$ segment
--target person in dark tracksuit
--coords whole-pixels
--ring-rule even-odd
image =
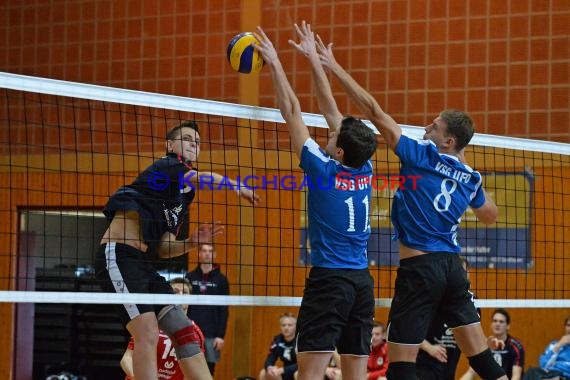
[[[205,337],[206,360],[212,376],[215,370],[215,365],[220,359],[220,352],[224,345],[224,339],[226,331],[228,316],[228,306],[224,305],[220,306],[216,305],[192,305],[189,309],[187,314],[189,318],[195,321],[201,328]],[[199,265],[185,276],[192,285],[192,294],[215,295],[229,295],[229,283],[226,277],[221,273],[220,266],[214,263],[216,252],[213,244],[203,244],[199,246],[198,255]]]

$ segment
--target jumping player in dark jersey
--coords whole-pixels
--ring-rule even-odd
[[[464,212],[470,207],[481,222],[488,224],[494,223],[498,215],[497,207],[483,189],[481,175],[465,164],[463,151],[474,133],[472,122],[468,115],[461,111],[449,110],[443,111],[426,127],[423,140],[415,140],[403,135],[402,130],[392,117],[385,113],[372,96],[365,90],[336,62],[332,52],[332,44],[325,46],[319,38],[317,44],[322,64],[329,69],[338,80],[350,98],[365,116],[378,128],[389,148],[394,151],[401,161],[400,175],[402,179],[401,185],[394,197],[391,215],[396,238],[400,243],[400,261],[389,318],[388,337],[389,366],[386,378],[400,380],[417,379],[415,363],[420,343],[424,340],[434,315],[439,312],[444,322],[452,329],[461,351],[467,356],[472,367],[485,379],[507,379],[504,372],[493,359],[481,327],[479,318],[469,291],[469,283],[458,256],[460,249],[456,237],[458,225]],[[417,187],[405,186],[407,180],[417,180]]]
[[[369,208],[371,189],[372,165],[370,159],[376,148],[375,133],[360,120],[353,117],[343,118],[337,107],[329,84],[316,52],[314,35],[304,21],[301,27],[295,26],[300,42],[289,41],[291,45],[306,56],[310,61],[319,107],[331,129],[326,150],[321,149],[311,137],[302,117],[299,102],[288,80],[272,43],[260,27],[257,34],[259,43],[254,45],[271,71],[277,102],[290,134],[293,150],[300,159],[300,164],[311,184],[308,188],[308,230],[311,247],[312,268],[307,279],[297,325],[297,348],[298,380],[323,379],[336,347],[341,357],[343,379],[366,379],[366,366],[368,358],[374,310],[373,280],[368,270],[367,243],[370,235]]]
[[[97,275],[106,291],[121,293],[155,293],[172,294],[173,290],[167,281],[156,272],[151,263],[153,259],[180,256],[202,242],[209,242],[224,231],[219,223],[201,225],[188,236],[188,208],[194,197],[195,187],[203,176],[217,184],[229,182],[225,177],[215,173],[197,172],[192,166],[199,156],[200,136],[195,122],[188,121],[168,131],[166,145],[167,155],[157,160],[147,168],[129,185],[122,187],[111,196],[103,212],[111,223],[103,236],[97,258]],[[194,379],[212,379],[200,347],[198,336],[192,323],[186,316],[180,305],[149,305],[125,304],[119,306],[121,317],[136,344],[133,351],[133,366],[134,376],[137,380],[156,379],[157,373],[156,355],[159,329],[168,335],[174,343],[179,364],[185,376]],[[238,194],[253,203],[257,203],[258,197],[244,187],[239,187]],[[235,186],[235,181],[229,180]]]

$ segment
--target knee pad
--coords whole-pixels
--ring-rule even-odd
[[[506,375],[502,367],[495,361],[491,352],[488,348],[486,350],[474,356],[468,358],[469,363],[472,369],[482,378],[486,380],[495,380],[501,377]]]
[[[200,335],[191,320],[185,314],[180,305],[168,306],[162,309],[158,316],[158,320],[159,328],[170,337],[175,347],[176,355],[179,360],[192,357],[202,352]]]
[[[388,365],[388,369],[386,373],[387,380],[418,380],[416,373],[416,364],[412,362],[390,362]]]

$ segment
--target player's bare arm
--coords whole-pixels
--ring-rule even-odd
[[[289,44],[306,57],[310,62],[315,91],[319,109],[325,118],[329,127],[333,131],[337,131],[340,129],[342,118],[343,117],[337,106],[336,102],[333,96],[330,84],[319,58],[316,47],[315,33],[311,30],[311,25],[302,20],[301,26],[294,24],[295,33],[299,38],[299,43],[289,39]]]
[[[251,204],[256,205],[260,202],[261,199],[258,194],[255,194],[254,191],[244,186],[238,186],[237,181],[233,180],[214,172],[201,171],[191,170],[185,174],[185,178],[195,185],[200,185],[201,179],[207,178],[208,180],[207,184],[215,185],[226,184],[228,181],[236,191],[238,196],[250,202]]]
[[[496,223],[498,218],[499,213],[498,209],[496,205],[486,191],[485,193],[485,203],[481,207],[472,209],[478,220],[487,225]]]
[[[512,373],[511,380],[521,380],[522,378],[523,369],[521,366],[517,365],[513,365],[512,369]]]
[[[325,68],[329,69],[338,80],[351,100],[359,109],[364,115],[368,119],[374,124],[383,136],[389,147],[394,151],[402,133],[402,129],[394,120],[391,116],[384,112],[383,110],[372,96],[350,76],[336,60],[332,51],[333,44],[329,43],[326,47],[318,37],[317,48],[321,62]]]
[[[432,344],[428,341],[424,339],[420,345],[420,349],[424,351],[437,360],[442,363],[447,363],[447,351],[445,347],[439,344]]]
[[[291,138],[292,146],[294,152],[300,158],[304,144],[310,137],[309,131],[302,118],[300,106],[299,102],[287,78],[274,46],[261,27],[258,26],[256,36],[260,43],[252,45],[262,55],[266,64],[270,69],[278,106],[285,121]]]

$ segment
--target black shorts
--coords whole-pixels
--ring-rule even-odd
[[[465,271],[457,254],[437,252],[401,260],[395,284],[395,294],[390,308],[387,338],[388,342],[403,344],[420,344],[425,338],[430,324],[436,312],[442,319],[450,328],[454,328],[480,322],[480,318],[474,304],[473,295],[469,290],[470,284]]]
[[[302,302],[297,323],[297,352],[331,352],[337,349],[340,354],[369,355],[373,317],[375,303],[373,289],[373,280],[367,268],[360,270],[317,268],[313,267],[306,281]]]
[[[295,380],[295,373],[286,373],[288,374],[283,373],[282,376],[282,380]]]
[[[418,379],[419,380],[445,380],[443,376],[443,371],[439,371],[438,369],[425,366],[420,366],[416,365],[416,375]]]
[[[96,271],[97,279],[104,291],[119,293],[140,293],[173,294],[172,286],[161,276],[157,272],[148,260],[148,255],[128,245],[116,243],[108,243],[100,246],[96,255]],[[166,305],[125,304],[116,306],[124,325],[139,315],[148,312],[153,312],[157,315]]]

